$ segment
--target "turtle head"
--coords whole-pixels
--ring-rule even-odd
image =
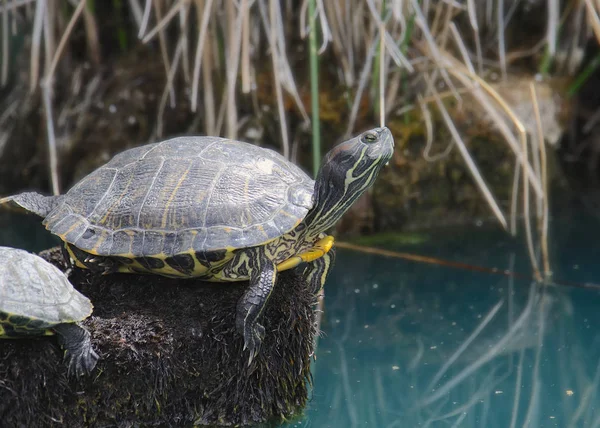
[[[315,202],[313,208],[307,217],[307,225],[311,232],[317,234],[325,231],[335,224],[348,209],[374,182],[382,168],[391,158],[394,152],[394,142],[392,134],[388,128],[384,127],[370,130],[359,135],[334,147],[325,157],[315,182]]]

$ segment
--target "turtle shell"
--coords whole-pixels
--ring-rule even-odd
[[[121,153],[83,179],[66,194],[44,221],[48,229],[68,243],[89,253],[104,256],[139,257],[157,255],[164,257],[191,251],[204,252],[252,247],[266,243],[293,229],[306,215],[313,204],[314,181],[299,168],[274,151],[246,143],[217,137],[179,137],[161,142],[131,149]]]
[[[0,247],[0,336],[10,333],[6,328],[35,332],[44,330],[60,323],[81,321],[90,315],[93,307],[89,299],[75,290],[63,272],[48,262],[38,256],[19,249],[4,247]]]

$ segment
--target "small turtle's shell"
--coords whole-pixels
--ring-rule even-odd
[[[47,228],[67,242],[89,253],[105,256],[122,256],[128,258],[157,255],[162,258],[192,251],[205,252],[243,248],[264,244],[293,229],[306,215],[313,204],[314,181],[300,169],[275,152],[242,142],[214,137],[180,137],[131,149],[117,155],[112,160],[83,179],[68,192],[45,220]]]
[[[0,337],[2,333],[2,325],[18,328],[24,330],[43,330],[61,323],[81,321],[90,315],[93,307],[89,300],[73,288],[64,273],[40,257],[23,250],[6,247],[0,247]]]

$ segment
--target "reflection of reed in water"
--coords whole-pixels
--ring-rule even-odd
[[[434,427],[438,426],[491,427],[535,427],[547,424],[562,426],[600,426],[600,409],[595,407],[600,379],[600,362],[590,360],[591,355],[597,356],[600,345],[586,343],[577,333],[571,299],[562,288],[537,283],[515,282],[514,277],[493,282],[494,277],[477,276],[486,281],[475,284],[452,284],[445,276],[447,269],[406,270],[390,281],[389,272],[372,273],[382,266],[370,266],[366,260],[352,271],[351,263],[336,279],[336,287],[327,291],[324,329],[330,333],[318,351],[315,394],[326,394],[331,407],[326,419],[334,426],[356,426],[367,423],[371,426],[392,427]],[[473,296],[473,301],[459,301],[455,296],[458,291],[460,296]],[[357,286],[356,278],[366,276],[365,283]],[[317,408],[320,417],[329,409]],[[387,287],[387,292],[378,293],[378,287]],[[511,255],[511,270],[516,255]],[[364,258],[380,264],[376,258]]]

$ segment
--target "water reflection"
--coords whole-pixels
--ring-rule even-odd
[[[289,426],[462,427],[600,427],[598,384],[600,378],[600,337],[594,329],[599,317],[600,295],[597,291],[561,287],[387,259],[340,250],[336,268],[328,285],[323,337],[320,342],[314,372],[315,383],[312,401],[304,419]],[[524,270],[523,253],[502,251],[508,244],[487,239],[485,233],[474,239],[462,231],[460,238],[471,251],[481,245],[479,256],[470,259],[483,265]],[[577,271],[585,270],[589,278],[598,277],[596,266],[578,265]],[[573,268],[558,261],[557,269],[563,274]],[[445,256],[460,260],[465,259],[455,252]]]

